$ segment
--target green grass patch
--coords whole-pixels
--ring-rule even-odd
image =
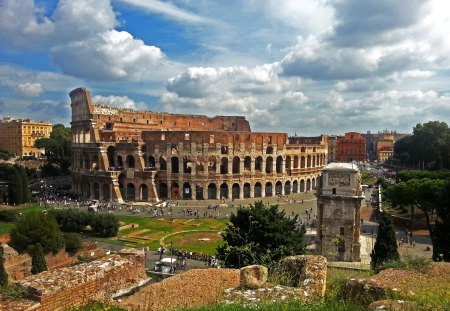
[[[4,222],[0,222],[0,235],[2,234],[6,234],[11,232],[11,231],[15,226],[15,224],[13,223]]]
[[[362,184],[368,185],[375,184],[376,180],[377,182],[377,177],[369,172],[363,171],[361,173],[361,180]]]
[[[165,242],[171,241],[173,243],[173,247],[178,249],[187,250],[194,252],[200,252],[211,255],[215,255],[217,247],[223,244],[223,240],[221,235],[217,234],[217,231],[212,232],[208,231],[201,232],[188,232],[175,234],[165,239]]]

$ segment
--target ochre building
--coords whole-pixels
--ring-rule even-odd
[[[338,137],[337,141],[336,162],[366,161],[366,141],[364,137],[362,137],[360,133],[354,132],[345,133],[345,136]]]
[[[28,119],[16,119],[9,117],[4,117],[0,122],[0,149],[7,151],[19,157],[30,156],[39,158],[45,153],[45,149],[39,149],[33,146],[36,140],[42,138],[49,138],[52,131],[52,124],[45,122],[38,122]]]
[[[309,142],[295,137],[290,139],[286,133],[252,132],[248,121],[242,116],[222,116],[210,117],[199,115],[183,115],[129,110],[93,104],[91,100],[90,92],[84,88],[79,88],[70,92],[72,112],[72,152],[73,190],[84,197],[121,202],[125,201],[157,201],[161,199],[226,199],[255,198],[303,192],[315,189],[317,178],[327,161],[327,147],[325,137],[315,138]]]

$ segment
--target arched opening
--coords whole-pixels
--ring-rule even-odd
[[[287,171],[290,171],[291,167],[291,157],[289,156],[287,156],[286,159],[285,167]]]
[[[171,198],[174,199],[181,199],[181,196],[179,192],[180,192],[179,185],[177,182],[172,182],[171,187]]]
[[[148,147],[147,149],[147,145],[143,145],[141,148],[141,152],[144,154],[147,153]]]
[[[255,171],[260,172],[262,172],[263,166],[263,160],[261,156],[258,156],[255,160]]]
[[[109,201],[110,199],[110,188],[109,184],[103,184],[102,189],[103,198],[101,198],[105,201]]]
[[[301,158],[301,168],[305,168],[306,163],[305,162],[305,158],[303,155]]]
[[[192,162],[190,157],[185,156],[184,158],[183,156],[183,173],[188,174],[190,174],[192,171]]]
[[[93,195],[94,199],[99,200],[100,198],[100,188],[98,183],[94,183],[93,186]]]
[[[203,194],[203,186],[201,184],[197,184],[196,187],[196,200],[202,200],[204,199]]]
[[[228,174],[228,159],[224,157],[221,159],[220,170],[220,174]]]
[[[313,177],[311,183],[312,186],[312,190],[315,190],[316,188],[316,179],[314,178]]]
[[[208,159],[208,172],[215,173],[216,171],[216,158],[214,156],[210,156]]]
[[[140,187],[140,200],[143,201],[148,201],[148,188],[146,184],[142,184]]]
[[[266,160],[266,173],[268,174],[273,172],[273,159],[272,157],[268,157]]]
[[[208,198],[209,200],[213,200],[217,199],[217,188],[215,184],[213,183],[212,183],[208,185]]]
[[[250,198],[250,189],[251,187],[249,183],[245,183],[243,187],[243,197],[246,198]]]
[[[196,173],[203,173],[204,171],[204,161],[205,163],[203,156],[197,156],[196,162],[192,164],[196,166],[195,172],[196,170]]]
[[[272,184],[271,182],[267,182],[265,185],[265,195],[266,197],[270,197],[273,196],[272,188]]]
[[[302,179],[300,182],[300,192],[305,192],[305,181]]]
[[[312,167],[315,167],[316,165],[316,156],[313,156],[312,159]]]
[[[220,198],[223,199],[227,199],[228,197],[228,185],[225,183],[223,183],[220,187]]]
[[[84,181],[82,184],[82,192],[85,198],[89,198],[91,197],[90,184],[88,181]]]
[[[246,171],[250,172],[251,170],[251,158],[250,156],[246,156],[244,159],[244,171]]]
[[[232,199],[239,199],[240,195],[240,188],[239,184],[236,183],[232,185]]]
[[[299,158],[298,156],[294,156],[294,165],[293,165],[295,169],[299,168]]]
[[[95,170],[99,170],[99,160],[98,155],[94,155],[92,159],[92,169]]]
[[[222,145],[221,148],[221,154],[228,154],[228,146],[226,146]]]
[[[128,183],[127,186],[127,190],[126,188],[127,194],[126,192],[126,197],[128,201],[135,201],[135,185],[132,183]]]
[[[281,196],[282,192],[282,185],[281,181],[277,181],[275,185],[275,192],[277,196]]]
[[[114,170],[116,166],[115,160],[116,156],[116,150],[114,146],[109,146],[107,149],[107,155],[109,168],[110,170]]]
[[[273,154],[273,148],[274,147],[270,146],[266,148],[266,154]]]
[[[120,156],[117,156],[117,168],[120,170],[124,169],[123,168],[123,161],[122,156],[118,155]]]
[[[171,163],[172,169],[172,173],[179,173],[179,162],[178,157],[171,157]]]
[[[153,156],[149,156],[148,159],[147,164],[149,168],[154,169],[156,165],[156,161],[154,157]]]
[[[308,178],[306,182],[306,191],[310,191],[311,189],[311,180]]]
[[[309,154],[307,157],[307,167],[310,168],[311,166],[311,157]]]
[[[188,183],[184,183],[183,186],[183,199],[191,199],[192,197],[192,192],[191,185]]]
[[[126,199],[125,188],[125,184],[126,180],[125,180],[126,178],[124,174],[120,174],[118,178],[119,188],[121,195],[123,199]]]
[[[282,166],[283,160],[281,156],[278,156],[276,159],[276,173],[282,173]]]
[[[236,156],[233,158],[232,169],[232,173],[235,174],[239,174],[240,172],[240,158]]]
[[[162,198],[167,199],[168,197],[168,188],[166,183],[161,183],[159,186],[159,197]]]
[[[162,156],[159,158],[159,162],[160,170],[167,170],[167,160],[166,156]]]
[[[286,181],[285,183],[284,190],[284,194],[286,195],[290,195],[291,193],[291,185],[290,181]]]
[[[293,183],[293,185],[292,189],[293,193],[298,193],[298,182],[296,179]]]
[[[128,155],[126,159],[127,164],[127,168],[135,168],[135,160],[134,156],[130,155]]]
[[[254,187],[254,195],[255,199],[257,197],[262,197],[262,187],[261,183],[257,182]]]
[[[85,153],[83,157],[84,163],[84,168],[86,169],[90,169],[90,160],[88,155],[86,154]]]

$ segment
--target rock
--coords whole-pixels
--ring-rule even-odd
[[[268,270],[266,267],[259,265],[250,265],[252,266],[247,266],[240,269],[240,286],[244,288],[256,289],[262,287],[266,283],[268,275]]]
[[[390,299],[388,300],[384,300],[376,301],[370,304],[368,310],[373,311],[385,310],[388,311],[407,311],[428,310],[424,308],[422,308],[415,302],[400,300],[396,300]]]
[[[304,295],[309,300],[319,299],[324,298],[326,287],[327,262],[326,257],[314,255],[299,255],[297,256],[290,256],[283,259],[280,263],[274,274],[276,281],[283,285],[291,286],[301,288]]]

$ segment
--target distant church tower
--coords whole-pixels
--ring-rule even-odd
[[[364,197],[362,193],[360,176],[358,168],[356,164],[346,163],[332,163],[324,167],[322,176],[319,179],[319,183],[316,193],[317,198],[318,222],[316,242],[316,249],[318,249],[319,253],[331,260],[342,261],[361,261],[360,254],[360,212],[361,202]]]

